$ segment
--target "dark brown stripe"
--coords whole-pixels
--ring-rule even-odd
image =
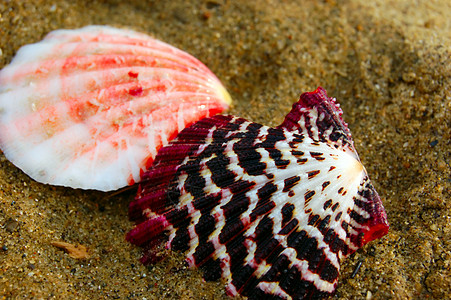
[[[324,183],[323,181],[322,187],[322,191],[324,191],[324,190],[330,183],[330,181],[325,181]]]
[[[283,192],[287,192],[295,185],[299,182],[300,178],[300,176],[293,176],[284,180],[284,185]]]
[[[332,205],[332,200],[330,199],[326,201],[323,206],[323,209],[326,210]]]
[[[284,235],[286,235],[290,233],[296,228],[299,223],[299,221],[295,218],[285,225],[279,233],[279,234]]]
[[[282,227],[284,227],[286,223],[290,221],[293,217],[293,212],[295,207],[294,205],[290,203],[286,203],[282,208],[281,212],[282,214]]]
[[[308,190],[305,194],[304,196],[305,200],[305,205],[309,204],[308,203],[312,198],[315,194],[315,191],[312,191]]]
[[[222,153],[217,153],[215,157],[207,162],[206,164],[212,174],[211,178],[214,183],[220,188],[226,188],[234,182],[236,175],[231,171],[226,168],[230,163],[229,159]],[[202,178],[202,182],[206,180]],[[193,185],[197,182],[193,181]]]
[[[316,170],[308,172],[308,179],[311,179],[318,175],[320,172],[319,170]]]
[[[210,242],[204,241],[197,246],[194,253],[193,254],[195,264],[198,266],[202,264],[215,250],[215,248],[212,242]]]
[[[292,155],[297,156],[303,156],[304,154],[304,152],[296,150],[293,150],[292,153]]]
[[[202,214],[198,222],[195,226],[195,231],[199,238],[199,243],[206,242],[208,238],[208,237],[215,229],[215,224],[216,222],[214,217],[208,213],[204,214]]]
[[[339,202],[338,202],[334,204],[332,208],[333,213],[339,206]]]
[[[308,160],[307,158],[299,158],[298,160],[297,158],[297,163],[301,165],[306,163]]]
[[[332,265],[330,261],[326,259],[322,266],[322,267],[319,271],[320,278],[331,283],[336,279],[338,278],[339,274],[339,270],[333,265]]]
[[[322,157],[323,153],[319,152],[310,152],[310,155],[314,158],[319,161],[321,161],[325,159],[326,158]]]
[[[221,265],[219,260],[210,258],[207,262],[203,264],[201,268],[202,268],[204,272],[203,277],[206,281],[215,281],[220,279],[221,277]]]

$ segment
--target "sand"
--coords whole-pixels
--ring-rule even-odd
[[[200,59],[216,73],[231,93],[235,103],[230,113],[269,125],[279,124],[301,92],[314,90],[319,84],[340,102],[360,156],[385,206],[391,227],[388,236],[369,244],[344,261],[338,289],[333,299],[444,299],[451,296],[451,145],[451,20],[451,5],[448,0],[308,1],[227,1],[138,1],[0,1],[0,68],[9,63],[20,46],[38,41],[52,29],[75,28],[90,24],[103,24],[130,28],[150,34],[189,52]],[[134,189],[118,194],[76,190],[36,183],[0,155],[0,299],[227,299],[222,282],[204,283],[198,271],[185,268],[182,254],[169,252],[166,260],[147,268],[139,264],[140,250],[124,241],[124,235],[134,225],[127,219],[127,204],[133,198]],[[56,241],[85,246],[89,257],[76,259],[51,243]],[[360,262],[361,268],[352,276]]]

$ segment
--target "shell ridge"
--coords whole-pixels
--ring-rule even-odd
[[[63,75],[68,76],[72,74],[79,75],[81,72],[84,76],[88,72],[99,71],[107,67],[111,70],[122,68],[128,68],[130,72],[134,68],[151,68],[160,69],[167,72],[171,70],[178,71],[178,76],[182,75],[186,78],[196,79],[196,82],[205,84],[207,86],[213,84],[205,81],[212,75],[211,71],[201,70],[195,65],[187,65],[186,62],[175,61],[176,57],[172,60],[168,58],[158,58],[157,62],[155,57],[150,55],[146,56],[138,56],[135,54],[120,54],[99,54],[86,56],[66,57],[56,58],[54,57],[42,60],[38,63],[22,61],[21,56],[27,55],[29,51],[25,51],[19,52],[20,56],[13,59],[12,63],[18,60],[17,64],[7,66],[3,72],[15,73],[13,79],[26,86],[32,76],[39,74],[40,78],[33,78],[33,80],[46,81],[50,77],[56,77],[60,76],[60,69],[64,70]],[[12,81],[3,76],[2,84]],[[188,70],[192,74],[187,74]],[[24,47],[31,47],[29,45]]]
[[[108,40],[122,44],[126,41],[140,41],[145,43],[157,41],[157,43],[162,45],[169,49],[177,51],[181,51],[181,50],[169,44],[143,33],[128,29],[121,29],[109,26],[101,25],[89,25],[76,30],[63,29],[55,30],[47,34],[43,40],[46,42],[58,42],[65,43],[76,42],[103,41]]]

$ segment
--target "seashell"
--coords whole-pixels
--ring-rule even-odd
[[[22,47],[11,63],[0,72],[0,146],[7,158],[35,180],[45,183],[86,189],[113,190],[140,181],[142,174],[152,162],[159,148],[165,145],[182,129],[198,120],[224,111],[232,101],[225,89],[213,73],[197,59],[178,49],[146,35],[132,31],[104,26],[89,26],[75,30],[59,30],[49,33],[41,42]]]
[[[341,117],[342,111],[335,99],[327,97],[325,89],[319,88],[315,92],[304,93],[280,126],[272,128],[232,116],[219,115],[204,119],[183,130],[168,146],[161,149],[149,171],[145,173],[136,198],[130,205],[130,218],[138,223],[127,235],[128,241],[145,248],[142,263],[152,263],[158,259],[154,247],[168,233],[167,247],[175,250],[186,251],[186,260],[190,266],[203,268],[205,280],[215,280],[222,278],[226,281],[228,294],[246,296],[250,299],[319,299],[333,294],[337,285],[341,260],[369,242],[385,235],[390,227],[382,203],[356,153],[349,129]]]

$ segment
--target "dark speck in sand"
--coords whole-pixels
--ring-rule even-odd
[[[440,141],[436,140],[434,140],[430,142],[430,146],[433,147],[435,147],[438,143]]]

